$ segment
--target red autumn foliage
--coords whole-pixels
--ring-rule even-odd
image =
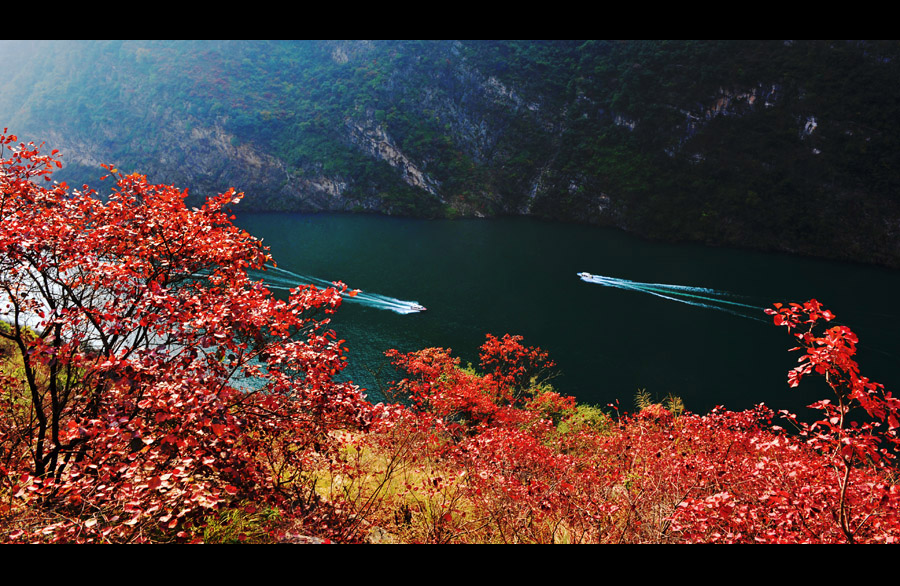
[[[879,510],[888,502],[896,507],[897,488],[881,479],[897,471],[894,464],[900,444],[897,429],[900,424],[900,402],[880,384],[861,376],[859,366],[855,360],[857,336],[847,326],[834,326],[819,332],[820,322],[831,322],[835,316],[814,299],[802,304],[778,304],[766,312],[774,316],[775,324],[785,326],[797,339],[800,345],[792,350],[804,350],[799,366],[789,372],[790,386],[797,386],[802,378],[812,373],[822,375],[834,393],[833,398],[822,399],[809,407],[822,411],[822,418],[812,424],[798,424],[800,433],[807,443],[825,458],[827,467],[836,475],[839,495],[836,511],[837,521],[844,538],[851,543],[874,533],[876,539],[897,539],[897,519],[884,519]],[[863,495],[857,494],[863,486]]]
[[[539,354],[535,348],[506,352],[496,338],[489,337],[481,361],[488,371],[481,374],[461,371],[447,350],[433,349],[402,355],[392,353],[396,367],[415,377],[405,379],[395,388],[409,392],[419,413],[449,420],[467,432],[448,435],[431,466],[442,469],[441,478],[460,478],[450,500],[445,487],[442,502],[452,501],[451,515],[418,540],[443,542],[468,539],[476,532],[480,541],[523,542],[569,541],[584,542],[724,542],[728,543],[791,542],[895,542],[900,536],[900,492],[894,482],[893,454],[896,450],[893,420],[898,404],[882,387],[860,376],[854,360],[856,337],[844,326],[816,335],[812,331],[821,319],[834,318],[814,301],[804,305],[777,306],[776,324],[805,327],[797,336],[809,356],[788,378],[791,383],[812,372],[823,374],[837,394],[835,403],[824,401],[812,406],[825,411],[827,418],[806,426],[784,413],[801,431],[791,434],[773,423],[776,414],[763,405],[738,414],[720,407],[707,415],[675,414],[657,403],[602,427],[577,427],[577,405],[548,388],[532,389],[533,396],[525,401],[510,401],[517,391],[502,389],[499,380],[521,385],[521,379],[497,377],[496,372],[513,372],[518,356]],[[852,402],[869,416],[854,422],[847,416]],[[423,416],[417,429],[430,425]]]
[[[388,351],[387,356],[391,358],[395,367],[405,370],[410,376],[396,384],[390,394],[408,396],[415,406],[447,420],[458,420],[474,424],[489,424],[501,409],[491,385],[487,385],[483,378],[459,369],[459,359],[451,357],[448,350],[437,348],[430,348],[404,355],[394,350]]]
[[[0,450],[0,486],[55,521],[14,531],[10,537],[26,540],[77,541],[144,541],[162,533],[184,540],[196,539],[203,519],[212,511],[247,501],[282,507],[314,519],[315,494],[297,481],[310,467],[337,457],[339,450],[329,432],[366,424],[368,406],[355,386],[332,379],[344,367],[343,342],[324,326],[340,301],[339,289],[298,288],[285,300],[275,299],[261,282],[250,282],[245,271],[262,268],[272,258],[256,239],[233,226],[225,209],[242,197],[233,190],[209,199],[201,209],[186,209],[182,191],[109,169],[118,181],[105,203],[88,190],[71,190],[64,184],[42,184],[58,161],[33,145],[15,144],[16,136],[2,135],[0,143],[9,155],[0,159],[0,318],[7,323],[0,333],[22,356],[21,376],[5,375]]]
[[[523,395],[551,378],[551,370],[556,366],[546,352],[537,347],[527,347],[522,345],[523,337],[506,334],[499,340],[494,336],[489,334],[480,349],[480,367],[486,373],[485,379],[495,386],[497,391],[506,400],[512,403],[523,400]]]

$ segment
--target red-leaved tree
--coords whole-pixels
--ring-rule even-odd
[[[226,209],[242,197],[232,190],[209,199],[200,210],[185,207],[185,192],[170,186],[149,184],[143,175],[123,175],[109,168],[117,183],[104,201],[86,187],[80,191],[49,181],[58,159],[5,133],[0,136],[0,321],[0,334],[20,357],[20,369],[2,372],[0,418],[0,488],[42,513],[31,525],[12,531],[11,539],[74,541],[139,541],[151,539],[197,539],[204,519],[213,511],[242,502],[276,507],[321,529],[335,521],[318,508],[312,472],[341,457],[330,431],[366,425],[367,406],[355,385],[333,381],[345,362],[343,342],[323,326],[340,302],[340,289],[297,288],[285,299],[275,299],[262,283],[248,280],[247,269],[261,269],[271,258],[260,242],[233,225]]]
[[[691,541],[758,542],[897,542],[900,537],[900,492],[896,484],[897,433],[900,403],[881,385],[862,376],[855,358],[857,337],[847,326],[822,327],[836,317],[814,299],[802,304],[777,304],[768,311],[776,325],[786,326],[800,344],[792,350],[802,352],[799,365],[788,373],[789,386],[796,387],[808,374],[822,375],[834,394],[809,406],[823,414],[812,425],[798,420],[792,413],[781,413],[798,427],[799,435],[787,435],[777,426],[760,426],[754,421],[734,419],[738,426],[723,425],[721,421],[692,432],[693,438],[712,437],[716,440],[703,442],[710,446],[728,446],[725,457],[705,458],[689,462],[697,480],[714,490],[694,491],[683,499],[671,521],[678,534]],[[717,418],[734,416],[726,412]]]
[[[846,326],[840,325],[823,329],[822,324],[833,320],[835,315],[814,299],[802,304],[777,304],[766,312],[773,316],[775,324],[787,327],[801,345],[792,350],[804,352],[799,359],[800,365],[789,372],[788,378],[791,387],[796,387],[804,377],[813,373],[823,376],[834,394],[809,406],[822,412],[822,418],[810,425],[799,423],[800,432],[808,444],[826,457],[836,476],[838,489],[837,522],[846,541],[853,542],[877,525],[890,527],[890,536],[897,539],[897,521],[884,523],[877,510],[884,502],[897,500],[897,488],[877,479],[885,472],[893,472],[900,441],[897,431],[900,426],[900,401],[881,385],[860,374],[859,366],[855,359],[858,337]]]

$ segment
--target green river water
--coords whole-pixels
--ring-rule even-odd
[[[268,275],[273,285],[301,284],[291,273],[327,281],[340,280],[370,296],[360,302],[344,303],[331,323],[339,337],[348,340],[350,365],[343,375],[366,388],[370,399],[378,402],[385,384],[397,376],[382,354],[389,348],[410,351],[431,346],[450,348],[465,362],[478,362],[478,349],[486,334],[523,334],[526,344],[541,346],[557,362],[560,373],[553,387],[584,402],[606,405],[617,400],[629,411],[639,388],[661,399],[671,392],[681,397],[690,411],[706,412],[717,404],[740,410],[763,401],[772,408],[804,412],[804,406],[829,392],[823,382],[812,379],[790,390],[785,376],[800,354],[788,352],[794,341],[784,328],[775,327],[761,310],[774,302],[819,300],[859,335],[861,373],[895,390],[900,383],[899,295],[900,271],[775,254],[692,245],[649,242],[616,230],[519,218],[480,220],[426,220],[343,214],[242,213],[236,223],[268,244],[281,270]],[[412,306],[401,302],[418,302],[428,311],[403,313]],[[581,271],[593,274],[593,281],[580,279]]]

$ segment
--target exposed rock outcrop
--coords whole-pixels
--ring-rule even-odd
[[[386,162],[393,167],[399,170],[402,178],[409,185],[421,189],[443,201],[439,193],[439,184],[424,172],[403,153],[398,148],[382,127],[377,125],[365,125],[349,119],[347,123],[350,133],[351,140],[372,156]]]

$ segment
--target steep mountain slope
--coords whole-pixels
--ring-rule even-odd
[[[900,116],[895,90],[900,79],[900,45],[886,42],[696,42],[472,41],[408,42],[375,41],[289,42],[62,41],[0,44],[0,71],[6,81],[0,93],[0,125],[63,150],[67,164],[62,178],[95,184],[101,161],[147,174],[152,181],[188,185],[196,195],[236,187],[246,192],[244,209],[373,211],[431,217],[518,214],[618,226],[649,237],[754,247],[900,266],[900,144],[892,131]]]

